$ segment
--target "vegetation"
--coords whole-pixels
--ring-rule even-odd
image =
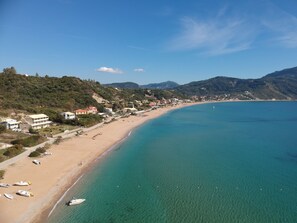
[[[184,94],[192,96],[200,96],[211,97],[221,95],[227,95],[226,97],[232,98],[245,99],[297,99],[297,67],[288,69],[270,74],[267,75],[262,78],[258,79],[242,79],[226,77],[217,77],[209,79],[210,80],[192,82],[188,84],[177,87],[176,90]]]
[[[58,143],[59,145],[61,141],[62,143],[62,139],[63,140],[61,136],[60,136],[55,140],[54,144],[58,145]]]
[[[72,125],[56,124],[58,125],[53,125],[49,127],[38,130],[38,132],[40,135],[47,136],[51,136],[61,133],[65,132],[67,130],[72,130],[76,128],[78,128]],[[79,125],[79,123],[77,122],[78,124],[75,125]]]
[[[0,179],[4,179],[5,171],[6,170],[0,170]]]
[[[29,154],[29,157],[38,157],[42,154],[46,152],[46,151],[50,146],[50,144],[46,143],[44,147],[40,147],[38,148],[34,151]]]
[[[46,152],[46,149],[43,147],[39,147],[41,148],[38,148],[35,150],[41,154]]]
[[[38,134],[38,131],[36,130],[31,127],[29,129],[29,133],[34,134]]]
[[[35,150],[36,151],[31,152],[29,155],[29,157],[38,157],[42,154],[40,153],[39,152]]]
[[[2,156],[2,161],[4,161],[5,160],[13,157],[20,154],[21,153],[25,151],[26,150],[24,150],[22,145],[15,145],[6,149],[2,150],[1,151],[2,155],[1,153],[0,156]]]
[[[29,136],[25,134],[20,132],[16,132],[8,130],[5,131],[1,133],[0,134],[0,142],[4,143],[11,144],[12,141],[16,139],[20,139],[28,137]]]
[[[4,132],[5,132],[6,128],[4,125],[0,125],[0,134]]]
[[[28,76],[17,74],[14,68],[5,68],[2,73],[0,73],[0,107],[2,110],[11,109],[23,110],[32,113],[44,113],[50,117],[50,120],[54,121],[59,118],[57,114],[63,111],[72,111],[76,109],[83,108],[90,106],[95,106],[99,111],[103,111],[103,104],[99,103],[93,98],[94,94],[107,101],[111,108],[113,103],[120,103],[124,104],[134,100],[142,100],[146,99],[147,90],[143,89],[116,89],[112,87],[102,86],[99,82],[90,80],[82,80],[78,78],[65,76],[61,78],[53,77]],[[181,95],[173,91],[168,91],[164,96],[176,96]],[[154,94],[154,90],[152,90],[152,95]]]
[[[102,121],[102,117],[98,115],[93,114],[89,114],[87,115],[79,115],[78,118],[78,124],[85,127],[89,127],[101,122]]]
[[[25,147],[31,147],[39,144],[45,141],[46,139],[43,137],[39,135],[32,135],[34,136],[30,136],[26,138],[14,140],[11,143],[14,145],[19,144]]]

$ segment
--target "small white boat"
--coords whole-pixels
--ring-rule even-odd
[[[17,193],[18,195],[26,197],[30,197],[34,196],[33,193],[32,193],[28,191],[22,190],[18,190]]]
[[[14,198],[13,195],[6,193],[4,193],[4,196],[8,199],[12,200]]]
[[[83,203],[86,199],[73,199],[71,200],[67,203],[69,206],[76,205]]]
[[[10,185],[11,184],[4,183],[0,183],[0,187],[8,188]]]
[[[31,182],[29,181],[20,181],[13,184],[15,186],[27,186],[31,185]]]
[[[33,160],[32,162],[37,165],[40,165],[41,163],[41,162],[37,160]]]

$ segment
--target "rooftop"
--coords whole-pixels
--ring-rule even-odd
[[[48,116],[44,114],[38,114],[34,115],[29,115],[29,117],[33,119],[42,118],[48,118]]]

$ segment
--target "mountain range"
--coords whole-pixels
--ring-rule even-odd
[[[220,76],[200,81],[194,81],[187,84],[181,85],[171,81],[146,85],[139,85],[133,82],[119,83],[115,83],[107,85],[119,88],[131,88],[133,89],[138,88],[161,89],[170,89],[187,96],[205,97],[207,99],[232,99],[249,100],[260,99],[297,100],[297,67],[294,67],[271,73],[257,79],[241,79],[237,78]]]
[[[172,89],[180,85],[175,82],[171,81],[167,81],[165,82],[157,83],[153,83],[145,85],[138,85],[137,83],[131,82],[113,83],[109,84],[105,84],[105,86],[116,87],[114,88],[131,89],[136,89],[140,88],[145,89]]]

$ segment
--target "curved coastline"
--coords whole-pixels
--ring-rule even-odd
[[[6,171],[5,181],[9,182],[13,182],[17,180],[24,179],[30,180],[34,183],[28,189],[33,191],[36,196],[29,199],[17,197],[13,203],[5,200],[1,199],[0,203],[2,212],[0,218],[1,222],[44,222],[48,217],[48,215],[61,198],[85,172],[91,169],[103,157],[129,137],[132,131],[148,121],[156,118],[170,111],[188,106],[191,106],[202,103],[193,103],[189,104],[185,104],[173,107],[168,107],[148,112],[145,117],[140,117],[134,116],[116,121],[97,129],[92,130],[81,136],[65,140],[61,144],[53,146],[52,150],[53,154],[51,157],[47,157],[41,158],[42,164],[40,167],[33,165],[28,157],[8,167]],[[103,136],[98,137],[98,139],[92,141],[92,136],[99,132],[103,132]],[[16,188],[8,188],[3,192],[12,192]],[[13,207],[16,210],[14,215],[11,215],[10,211]],[[122,129],[115,134],[113,134],[117,129]],[[73,154],[73,162],[70,158]],[[72,153],[70,157],[66,155]],[[114,135],[110,137],[109,133]]]
[[[171,111],[189,106],[210,103],[218,103],[213,101],[209,102],[205,102],[186,104],[174,107],[169,107],[149,112],[146,117],[131,117],[118,120],[98,129],[94,129],[80,137],[74,137],[61,143],[61,144],[52,148],[54,154],[52,157],[42,158],[42,164],[39,169],[31,163],[31,159],[27,158],[8,168],[5,179],[8,183],[23,179],[28,180],[32,180],[27,176],[32,176],[32,172],[36,171],[38,172],[31,188],[36,196],[31,199],[21,198],[17,197],[13,203],[3,199],[0,200],[1,209],[0,222],[45,222],[49,213],[67,191],[82,177],[85,172],[90,170],[103,157],[119,145],[130,136],[131,132],[148,121],[159,117]],[[76,159],[74,164],[69,162],[64,165],[63,170],[55,176],[55,174],[48,175],[49,180],[44,172],[44,168],[48,167],[49,162],[51,162],[50,168],[55,168],[55,162],[63,161],[63,156],[67,155],[67,150],[72,152]],[[108,138],[108,133],[114,133],[118,128],[122,129],[116,133],[118,137],[112,138]],[[95,141],[92,137],[102,131],[104,136],[99,136]],[[10,211],[13,207],[16,210],[14,215],[11,215]],[[99,144],[101,139],[106,141],[104,145]],[[76,150],[72,151],[73,147],[80,147]],[[85,157],[80,158],[80,154]],[[228,102],[237,102],[235,101],[225,101]],[[88,153],[85,156],[84,152]],[[26,173],[31,170],[31,173]],[[45,182],[42,180],[48,180]]]

